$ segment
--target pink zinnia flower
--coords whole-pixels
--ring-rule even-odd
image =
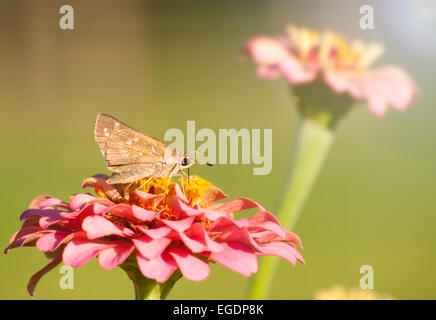
[[[244,276],[249,276],[258,270],[257,256],[270,255],[280,256],[295,265],[297,261],[305,262],[295,246],[301,246],[301,242],[297,235],[285,230],[274,216],[254,201],[244,198],[238,198],[222,203],[215,202],[227,197],[220,189],[198,176],[191,177],[189,184],[186,180],[181,187],[176,183],[170,182],[164,195],[167,178],[153,179],[142,188],[134,192],[127,191],[124,185],[111,185],[106,183],[106,175],[97,175],[85,180],[82,185],[94,187],[98,196],[87,194],[78,194],[71,197],[69,203],[47,196],[39,196],[31,202],[28,209],[20,216],[24,222],[22,228],[14,234],[6,251],[12,248],[26,246],[34,246],[40,251],[45,253],[52,261],[33,276],[28,283],[28,291],[32,296],[36,284],[42,276],[62,262],[66,265],[80,267],[95,257],[103,269],[110,270],[122,264],[128,259],[136,261],[140,271],[144,277],[155,280],[160,283],[165,283],[178,268],[187,280],[200,281],[206,279],[210,272],[209,263],[216,262]],[[259,211],[249,218],[235,220],[232,215],[242,210],[255,208]],[[138,187],[144,181],[137,181]],[[123,195],[129,192],[129,197]]]
[[[370,110],[377,115],[385,114],[389,105],[399,110],[405,110],[416,96],[417,90],[413,81],[406,71],[397,66],[386,66],[376,69],[369,69],[370,64],[383,53],[383,48],[379,45],[374,43],[367,45],[357,41],[347,44],[341,36],[329,31],[320,34],[316,31],[290,26],[287,30],[287,35],[283,37],[257,36],[248,41],[245,46],[245,52],[258,63],[257,73],[259,77],[272,79],[283,75],[292,85],[296,85],[313,81],[320,77],[337,93],[347,93],[357,100],[367,100]]]

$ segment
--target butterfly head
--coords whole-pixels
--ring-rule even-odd
[[[180,161],[180,166],[183,168],[188,168],[192,166],[195,162],[195,160],[188,155],[186,154],[184,154]]]

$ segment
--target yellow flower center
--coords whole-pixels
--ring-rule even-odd
[[[171,203],[171,199],[175,193],[175,186],[176,182],[164,176],[163,178],[143,179],[136,181],[132,185],[126,184],[121,186],[125,193],[127,194],[122,201],[126,203],[139,205],[151,210],[169,212],[169,207]],[[212,185],[210,182],[196,175],[191,177],[178,180],[182,192],[188,200],[190,205],[194,206],[201,202],[205,197],[206,190]],[[135,194],[137,190],[156,195],[164,196],[154,201],[150,201],[142,199]],[[97,195],[103,198],[108,198],[108,195],[100,187],[94,187],[95,191]]]
[[[383,53],[382,46],[374,44],[366,45],[356,41],[349,44],[346,41],[341,35],[328,31],[322,33],[305,28],[300,28],[292,25],[287,28],[287,33],[293,47],[295,48],[297,57],[304,63],[319,62],[325,66],[337,69],[354,69],[359,70],[364,69]]]
[[[139,190],[149,193],[158,194],[164,194],[162,193],[168,194],[169,190],[171,190],[174,186],[174,184],[171,180],[170,182],[168,177],[165,177],[161,178],[154,178],[147,182],[148,178],[139,180],[134,184],[139,187],[138,191]]]
[[[185,195],[192,205],[196,205],[197,204],[204,198],[205,192],[208,187],[212,185],[210,182],[200,177],[195,175],[188,180],[189,179],[184,179],[183,182],[183,188]]]

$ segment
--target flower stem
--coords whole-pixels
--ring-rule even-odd
[[[319,121],[313,120],[301,115],[298,131],[297,142],[294,152],[294,157],[292,162],[290,174],[287,180],[283,199],[278,211],[278,218],[285,227],[291,230],[294,228],[301,212],[304,204],[314,183],[327,154],[333,140],[333,132],[331,128]],[[253,281],[251,288],[250,299],[265,299],[267,296],[272,283],[273,277],[279,262],[276,257],[267,256],[262,258],[258,272]]]
[[[155,280],[144,277],[140,271],[136,263],[136,259],[128,259],[120,266],[127,274],[130,279],[133,283],[135,295],[135,300],[164,300],[173,287],[176,281],[182,277],[181,273],[178,268],[169,279],[164,283],[159,283]]]
[[[179,273],[178,277],[174,275],[164,283],[159,283],[154,280],[143,277],[143,276],[133,281],[134,288],[135,294],[135,300],[164,300],[174,285],[177,280],[182,276]]]

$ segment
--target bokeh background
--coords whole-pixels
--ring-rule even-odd
[[[195,120],[198,128],[273,128],[273,170],[269,176],[253,176],[250,165],[218,165],[211,168],[197,165],[192,171],[212,181],[233,197],[244,196],[255,199],[272,211],[279,197],[287,167],[297,122],[297,115],[285,81],[263,81],[256,78],[253,63],[241,56],[240,50],[245,40],[258,33],[280,35],[288,23],[320,29],[332,28],[350,39],[357,38],[384,43],[387,52],[376,64],[394,63],[401,65],[411,73],[420,88],[420,99],[406,112],[390,111],[384,118],[376,118],[363,107],[355,109],[339,127],[334,145],[295,230],[302,237],[307,265],[294,267],[285,262],[281,263],[271,295],[275,299],[312,299],[317,290],[339,284],[349,287],[359,286],[359,267],[368,264],[375,268],[375,290],[402,299],[436,299],[436,211],[436,121],[435,58],[436,2],[432,0],[326,1],[305,0],[279,1],[199,1],[107,1],[2,0],[0,6],[0,76],[1,206],[0,245],[6,247],[10,236],[20,227],[19,216],[33,196],[48,194],[66,199],[70,194],[82,191],[79,185],[83,179],[96,173],[108,173],[93,137],[93,122],[97,112],[109,113],[145,132],[161,138],[168,128],[186,129],[186,120]],[[75,271],[75,290],[60,290],[58,267],[43,278],[36,289],[36,299],[131,299],[134,291],[121,269],[103,271],[95,260]],[[0,299],[30,299],[25,289],[30,276],[48,262],[35,248],[22,248],[0,256]],[[239,299],[245,297],[249,280],[215,264],[208,279],[200,284],[181,280],[170,294],[169,299]],[[71,4],[75,10],[75,31],[64,31],[58,27],[61,4]],[[364,4],[373,5],[375,12],[375,30],[367,31],[359,29],[359,7]]]

